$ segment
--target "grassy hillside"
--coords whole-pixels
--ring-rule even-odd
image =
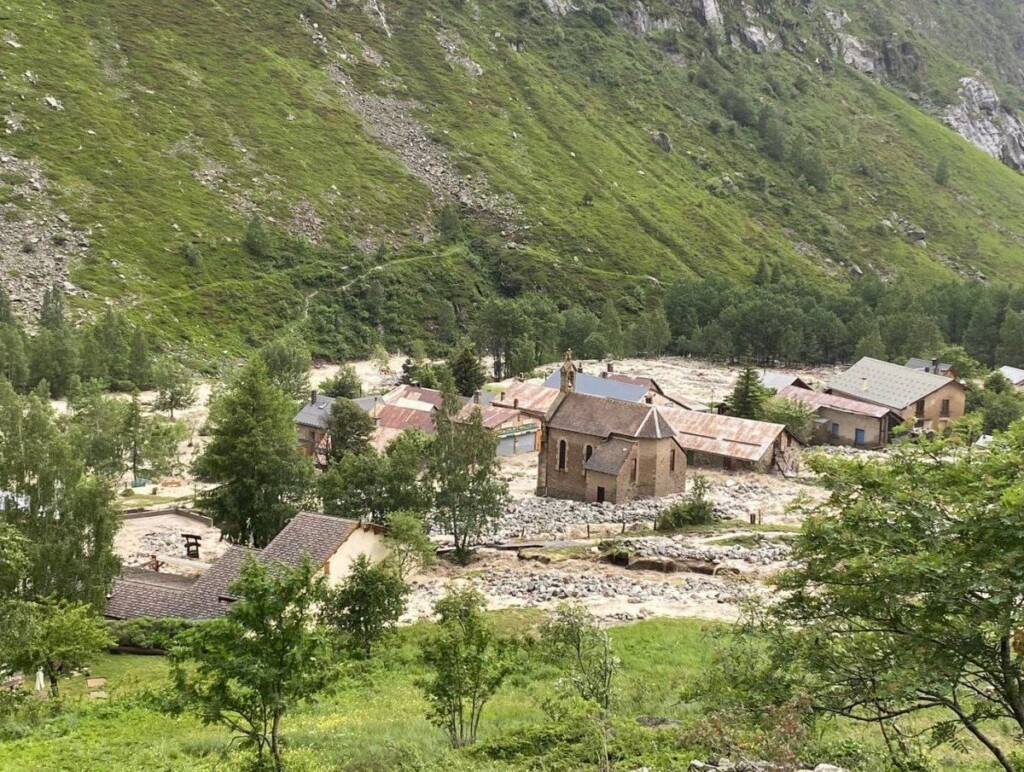
[[[1024,178],[976,150],[898,94],[835,63],[800,10],[791,9],[777,18],[788,27],[785,49],[761,55],[708,42],[705,29],[667,2],[648,3],[652,18],[669,17],[682,32],[627,29],[625,2],[608,2],[617,20],[606,26],[589,11],[556,16],[539,0],[516,3],[390,0],[382,19],[354,0],[341,0],[334,9],[308,0],[240,0],[231,4],[173,0],[155,5],[137,0],[20,0],[8,6],[3,26],[20,47],[7,45],[0,97],[22,127],[0,138],[0,149],[38,161],[50,181],[51,196],[79,228],[91,230],[91,250],[72,270],[72,281],[90,294],[76,305],[94,312],[110,297],[161,338],[214,352],[232,352],[316,314],[315,324],[352,328],[364,346],[374,337],[395,345],[406,332],[451,319],[465,325],[482,295],[540,290],[559,302],[595,304],[610,294],[626,313],[639,310],[659,285],[683,274],[751,276],[761,255],[822,281],[847,280],[849,266],[926,281],[959,275],[1017,281],[1024,277],[1024,238],[1019,231]],[[448,173],[470,178],[460,213],[468,238],[451,244],[432,239],[438,210],[453,195],[423,171],[446,153]],[[740,89],[755,114],[766,107],[783,125],[787,148],[780,161],[770,158],[755,119],[746,127],[720,105],[728,88]],[[280,243],[271,259],[254,259],[242,246],[246,224],[256,211],[271,219]],[[816,151],[828,171],[828,185],[808,186],[792,156],[797,149]],[[927,231],[927,246],[911,242],[881,221],[910,223]],[[937,162],[945,156],[951,161],[951,180],[944,187],[933,180]],[[200,268],[189,266],[181,250],[191,242],[202,252]],[[668,135],[671,152],[652,141],[652,131]],[[4,199],[5,217],[25,203]],[[61,101],[63,111],[46,105],[47,95]]]
[[[355,666],[338,691],[288,713],[283,724],[287,768],[295,772],[323,772],[339,770],[595,770],[602,743],[598,732],[579,719],[551,720],[541,706],[553,694],[557,670],[537,663],[507,681],[486,708],[478,747],[451,751],[443,733],[426,721],[426,703],[415,681],[426,673],[417,658],[416,641],[430,625],[421,624],[402,630],[396,644],[376,662]],[[783,723],[777,734],[743,730],[741,723],[710,715],[701,704],[682,697],[702,674],[713,651],[707,625],[691,620],[657,619],[611,629],[612,643],[623,664],[610,721],[612,729],[603,742],[614,769],[684,770],[690,761],[739,746],[770,753],[786,746],[810,754],[807,763],[827,760],[867,772],[887,768],[880,740],[870,728],[840,721],[825,723],[801,744],[798,730]],[[31,726],[6,727],[0,735],[0,770],[116,772],[146,768],[174,770],[244,770],[251,757],[222,728],[202,726],[193,716],[171,716],[158,710],[167,674],[167,661],[156,657],[105,656],[91,669],[94,675],[107,678],[110,701],[89,702],[81,677],[65,682],[66,709]],[[968,741],[961,752],[941,749],[929,754],[935,766],[977,772],[994,768],[980,749]],[[540,619],[536,611],[498,611],[492,617],[502,634],[521,633]],[[640,716],[668,718],[668,725],[646,729],[635,720]]]

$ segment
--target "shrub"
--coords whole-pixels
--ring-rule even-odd
[[[194,623],[188,620],[168,618],[164,619],[140,618],[109,623],[110,631],[115,640],[115,644],[119,646],[159,651],[166,651],[177,636],[192,627]]]
[[[654,526],[658,531],[675,530],[686,526],[707,524],[713,520],[713,508],[711,502],[707,500],[706,496],[709,486],[707,479],[699,475],[694,477],[690,497],[674,503],[660,513]]]
[[[200,251],[196,245],[190,242],[183,245],[182,250],[182,255],[187,265],[193,268],[199,268],[201,264],[201,255]]]
[[[594,5],[590,11],[590,18],[597,27],[603,30],[608,28],[612,25],[614,20],[611,11],[604,5],[599,3]]]

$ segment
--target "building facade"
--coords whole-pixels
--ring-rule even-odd
[[[543,430],[544,437],[538,462],[538,495],[584,501],[622,503],[638,498],[670,495],[685,491],[686,461],[685,452],[676,439],[674,432],[654,404],[637,404],[609,398],[575,393],[575,367],[568,357],[562,367],[560,393],[545,419]]]

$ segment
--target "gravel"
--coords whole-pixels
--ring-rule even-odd
[[[655,537],[625,538],[619,541],[632,555],[640,557],[660,557],[680,559],[698,560],[714,563],[720,563],[724,561],[738,561],[757,566],[766,566],[782,562],[788,562],[791,550],[788,544],[778,541],[765,540],[753,547],[737,545],[692,545],[692,538],[684,535],[677,535],[670,537]]]

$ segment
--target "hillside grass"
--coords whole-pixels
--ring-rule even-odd
[[[547,753],[530,742],[544,743],[542,699],[551,693],[557,672],[547,665],[534,665],[510,679],[487,707],[478,748],[452,752],[443,734],[426,720],[426,704],[415,682],[424,673],[416,655],[416,642],[427,633],[429,622],[403,629],[395,645],[368,667],[355,669],[338,690],[289,713],[284,724],[287,769],[308,772],[332,770],[440,770],[581,769],[593,767],[589,761],[571,762],[573,750],[557,743]],[[63,683],[65,710],[37,726],[22,728],[22,738],[0,742],[0,770],[118,772],[141,769],[182,770],[244,770],[248,757],[231,745],[228,733],[216,727],[205,727],[190,716],[176,717],[157,711],[152,704],[166,696],[167,661],[161,657],[98,656],[91,675],[107,678],[108,701],[88,701],[82,676]],[[698,704],[684,702],[682,695],[707,667],[714,644],[709,635],[716,626],[692,620],[655,619],[611,629],[613,644],[623,663],[612,718],[616,769],[675,770],[710,752],[688,730],[703,714]],[[878,739],[862,725],[825,723],[819,739],[827,747],[849,751],[852,743],[868,754],[879,752]],[[490,614],[501,634],[522,634],[542,618],[536,610],[511,610]],[[943,766],[964,770],[993,769],[985,756],[972,747],[967,754],[946,750],[935,753],[932,759]],[[634,720],[643,714],[681,721],[680,729],[643,729]]]
[[[79,309],[97,312],[112,297],[159,340],[213,357],[236,354],[286,328],[302,329],[311,312],[338,329],[364,323],[392,347],[430,334],[439,299],[450,304],[461,327],[470,323],[482,296],[540,290],[561,304],[596,304],[611,296],[626,313],[639,311],[674,277],[718,273],[746,279],[761,257],[823,282],[846,281],[851,265],[925,283],[964,274],[1016,282],[1024,276],[1024,242],[1018,215],[1024,205],[1024,178],[975,149],[888,87],[834,64],[814,41],[804,55],[783,51],[760,55],[723,46],[718,56],[725,83],[779,114],[791,140],[818,149],[832,174],[828,191],[817,191],[762,151],[757,130],[736,125],[695,76],[713,57],[691,19],[669,55],[657,34],[640,37],[618,27],[600,31],[585,12],[556,18],[534,1],[519,18],[506,3],[394,0],[385,6],[391,37],[355,2],[340,2],[336,10],[300,0],[249,0],[228,4],[169,0],[156,6],[136,0],[26,0],[8,7],[3,25],[22,45],[6,48],[0,96],[27,126],[0,139],[0,148],[40,161],[57,202],[80,228],[91,230],[92,251],[73,271],[73,280],[90,293]],[[416,102],[415,116],[463,174],[487,178],[492,192],[511,195],[524,214],[511,233],[492,213],[462,209],[473,248],[424,242],[439,202],[388,147],[370,136],[326,68],[333,62],[360,90]],[[247,221],[255,210],[272,219],[287,260],[258,261],[240,246]],[[322,220],[323,245],[313,250],[285,235],[294,207],[309,204]],[[441,28],[462,37],[463,52],[484,68],[479,78],[447,59],[436,35]],[[925,249],[879,227],[893,212],[929,231]],[[322,53],[298,19],[302,13],[328,38],[329,54]],[[936,54],[937,76],[955,82],[956,60]],[[202,266],[191,269],[180,252],[187,241],[201,248]],[[932,179],[942,157],[951,159],[951,181],[943,187]],[[666,131],[674,146],[668,154],[650,140],[652,131]],[[372,257],[356,248],[370,242],[389,246]],[[60,113],[44,105],[46,94],[64,102]],[[620,15],[630,7],[624,1],[607,4]],[[384,59],[378,66],[364,52],[364,46]],[[381,299],[398,311],[379,312]]]

